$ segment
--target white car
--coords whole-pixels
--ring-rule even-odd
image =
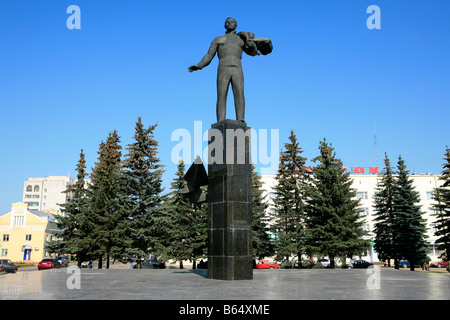
[[[323,265],[321,266],[327,267],[331,264],[330,263],[329,259],[321,258],[323,259],[319,259],[318,262],[319,263]]]

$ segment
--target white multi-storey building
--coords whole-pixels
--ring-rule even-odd
[[[361,218],[365,220],[364,228],[368,233],[367,239],[371,240],[371,246],[369,251],[362,258],[369,261],[378,261],[378,257],[376,252],[373,247],[375,235],[373,232],[375,223],[374,196],[377,191],[377,183],[380,177],[378,174],[355,174],[358,172],[368,171],[359,169],[351,171],[355,173],[351,175],[353,182],[352,187],[357,190],[357,196],[360,200],[360,204],[362,211]],[[426,220],[427,234],[427,240],[429,251],[428,256],[433,260],[437,260],[441,252],[438,252],[436,242],[437,238],[434,233],[436,217],[434,216],[433,205],[435,202],[432,198],[433,189],[442,185],[439,175],[425,174],[415,174],[410,176],[413,182],[414,190],[418,192],[420,196],[420,204],[423,213],[422,217]],[[272,200],[275,195],[273,189],[277,183],[274,175],[261,174],[261,179],[263,183],[263,189],[267,197],[269,204],[269,211],[273,212],[273,204]]]
[[[67,199],[66,193],[62,193],[67,189],[68,185],[75,183],[75,180],[68,176],[48,176],[46,177],[32,177],[24,182],[23,202],[29,206],[29,209],[41,211],[48,210],[53,210],[60,211],[61,208],[60,204],[64,204]]]

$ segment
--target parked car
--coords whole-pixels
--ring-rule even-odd
[[[154,257],[141,263],[141,268],[163,269],[166,268],[165,262],[156,258],[157,257]]]
[[[89,262],[87,261],[83,261],[81,264],[81,268],[88,268],[89,264]]]
[[[256,264],[256,268],[259,269],[277,269],[279,268],[279,264],[274,262],[270,260],[261,260]]]
[[[347,266],[351,268],[367,268],[374,265],[373,264],[373,263],[368,262],[364,260],[357,260],[352,263],[353,264],[347,265]]]
[[[16,273],[18,269],[18,266],[14,265],[14,264],[11,260],[7,259],[0,259],[0,272],[11,273]]]
[[[405,268],[411,267],[410,266],[410,262],[406,260],[403,260],[399,262],[399,266]],[[416,262],[415,267],[421,267],[421,265],[417,263]]]
[[[434,262],[430,264],[430,267],[439,267],[437,268],[447,267],[449,266],[449,262],[441,261],[439,262]]]
[[[321,259],[320,259],[316,262],[322,264],[322,266],[326,267],[330,266],[330,262],[329,259],[323,258]]]
[[[69,258],[66,256],[59,256],[55,258],[60,263],[62,267],[68,267],[69,263]]]
[[[38,270],[46,269],[59,268],[61,267],[61,265],[58,260],[50,258],[48,259],[44,259],[38,263]]]

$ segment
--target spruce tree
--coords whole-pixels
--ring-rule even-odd
[[[393,247],[393,239],[392,222],[394,217],[393,214],[393,190],[395,182],[394,172],[387,154],[385,154],[384,164],[385,164],[382,174],[377,184],[377,192],[374,197],[375,221],[374,227],[375,239],[375,243],[374,247],[376,251],[380,261],[388,260],[389,265],[390,267],[390,260],[393,256],[392,245]]]
[[[421,207],[417,204],[420,202],[419,193],[414,190],[413,182],[409,177],[409,172],[406,168],[404,160],[399,156],[397,168],[398,174],[394,187],[393,198],[393,216],[394,216],[392,228],[393,234],[393,241],[394,257],[396,260],[395,267],[398,268],[398,260],[405,259],[409,261],[410,265],[410,270],[414,271],[415,264],[422,264],[427,258],[427,249],[425,240],[426,236],[426,230],[425,221],[422,217]]]
[[[169,244],[168,253],[169,258],[179,262],[181,268],[183,268],[183,260],[189,260],[193,255],[193,248],[191,243],[193,240],[193,234],[191,233],[195,224],[193,213],[193,207],[188,198],[178,192],[180,190],[184,187],[186,183],[184,180],[185,170],[185,166],[183,161],[180,161],[177,168],[176,176],[171,184],[171,188],[172,192],[169,195],[168,204],[166,208],[167,212],[167,222],[169,226],[168,231]]]
[[[444,183],[439,187],[434,189],[434,198],[437,204],[433,206],[436,213],[436,230],[435,234],[438,238],[436,242],[438,245],[438,249],[443,251],[441,258],[448,261],[450,257],[450,150],[447,145],[444,157],[444,161],[442,175],[440,178]],[[446,270],[450,271],[450,267]]]
[[[193,268],[196,269],[196,259],[206,257],[207,255],[207,241],[208,219],[208,205],[205,201],[205,203],[194,204],[192,207],[191,214],[190,214],[192,222],[190,232],[191,243],[192,249],[191,258],[193,261]],[[207,185],[202,187],[203,192],[207,193]]]
[[[275,228],[277,235],[275,242],[276,252],[276,259],[288,262],[291,255],[297,255],[300,264],[301,256],[304,251],[303,243],[304,239],[303,231],[304,229],[304,212],[305,186],[307,182],[307,175],[305,166],[306,158],[299,155],[304,152],[300,147],[293,130],[292,129],[289,138],[289,142],[285,144],[285,150],[281,152],[279,168],[276,177],[277,184],[274,189],[275,193],[274,204],[275,213],[274,220],[275,222],[273,228]]]
[[[258,172],[255,171],[255,167],[252,164],[252,228],[253,250],[253,259],[261,259],[272,256],[274,253],[274,247],[269,235],[269,218],[266,212],[269,206],[263,194],[261,178]]]
[[[87,177],[85,155],[81,149],[80,158],[76,166],[77,176],[76,184],[70,184],[64,192],[66,194],[67,200],[65,204],[61,204],[62,208],[62,214],[55,216],[58,230],[53,233],[56,237],[56,240],[48,242],[47,251],[65,254],[76,254],[78,261],[78,266],[81,267],[81,262],[85,259],[88,248],[85,242],[86,236],[86,229],[84,221],[84,214],[87,208],[85,195],[86,191],[85,180],[86,175]]]
[[[369,241],[362,239],[365,234],[362,227],[364,222],[359,216],[360,209],[358,209],[359,202],[356,198],[356,190],[351,187],[352,181],[348,173],[345,172],[341,160],[337,159],[333,147],[324,140],[319,145],[320,155],[313,160],[315,162],[319,164],[314,167],[314,176],[312,180],[312,185],[309,189],[307,204],[307,228],[306,237],[309,250],[313,253],[329,257],[331,262],[330,266],[334,268],[334,257],[351,257],[363,253],[369,246]]]
[[[101,142],[98,153],[99,154],[98,161],[92,170],[91,179],[92,182],[89,187],[87,193],[89,200],[90,209],[87,218],[91,231],[88,237],[91,244],[91,255],[99,257],[99,268],[102,269],[102,259],[105,254],[106,258],[106,268],[109,268],[109,259],[111,251],[122,245],[122,240],[124,236],[123,229],[124,212],[119,199],[119,194],[120,188],[119,183],[121,166],[121,153],[120,138],[116,130],[110,132],[106,142]]]
[[[141,258],[147,258],[152,248],[155,255],[159,247],[159,239],[162,231],[161,226],[163,217],[162,208],[162,180],[163,168],[157,155],[158,142],[154,139],[154,131],[157,125],[153,125],[145,129],[140,116],[135,124],[135,133],[133,137],[133,142],[126,147],[127,153],[124,158],[122,173],[120,181],[120,196],[122,205],[126,213],[126,220],[124,220],[123,230],[127,231],[123,239],[126,256],[136,256],[138,268],[140,268]]]

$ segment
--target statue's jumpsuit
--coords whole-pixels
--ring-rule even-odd
[[[217,52],[219,58],[219,62],[217,76],[217,102],[216,106],[217,118],[217,122],[225,120],[226,116],[226,104],[229,86],[231,82],[234,97],[236,116],[236,120],[244,121],[245,115],[244,80],[243,72],[241,63],[242,55],[244,50],[245,42],[234,31],[222,36],[216,37],[213,41],[207,53],[197,65],[201,69],[209,65]],[[255,45],[255,54],[258,51]]]

